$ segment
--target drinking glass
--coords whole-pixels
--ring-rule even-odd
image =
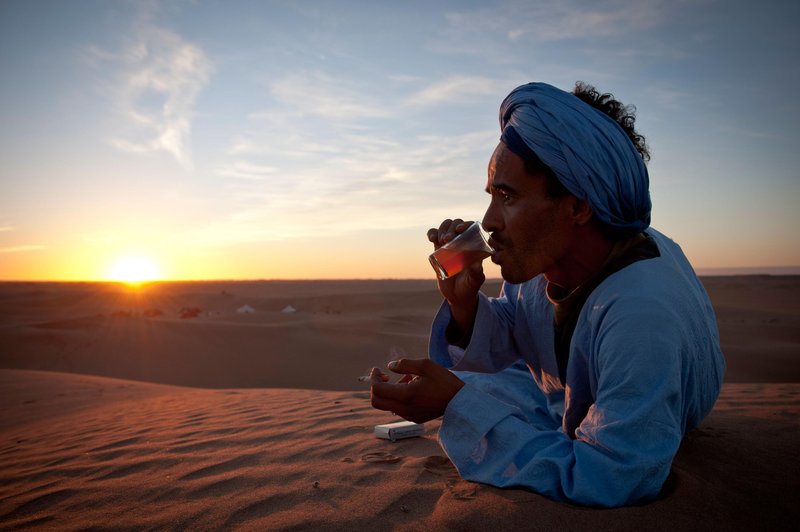
[[[483,228],[480,222],[475,221],[466,230],[433,252],[429,257],[429,261],[440,279],[444,280],[457,274],[467,267],[483,260],[491,255],[494,251],[488,243],[489,235]]]

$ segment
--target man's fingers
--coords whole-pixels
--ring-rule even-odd
[[[405,374],[401,376],[402,377],[398,380],[398,384],[407,384],[413,381],[416,377],[416,376],[409,374]]]
[[[406,419],[417,422],[424,422],[442,415],[448,403],[463,385],[462,381],[445,368],[427,359],[401,359],[390,363],[390,369],[395,372],[404,374],[400,381],[412,380],[394,384],[382,381],[378,378],[379,371],[375,370],[371,373],[375,377],[371,382],[371,400],[373,408],[392,412]]]
[[[432,362],[428,359],[406,359],[401,359],[389,362],[387,366],[390,370],[396,373],[424,376]]]
[[[444,244],[452,240],[460,232],[464,230],[458,231],[456,230],[464,223],[462,219],[458,218],[453,220],[449,219],[444,220],[440,225],[438,231],[438,238],[440,243]]]
[[[456,234],[459,234],[463,232],[473,224],[475,222],[469,221],[464,221],[459,219],[455,221],[460,222],[456,225],[454,225],[454,230]]]
[[[481,285],[482,286],[486,279],[482,263],[477,261],[477,263],[470,265],[466,271],[466,273],[469,277],[470,284],[471,284],[479,289]]]
[[[389,382],[389,376],[380,371],[380,369],[374,366],[369,373],[370,381],[373,382]]]
[[[443,243],[446,243],[454,239],[463,229],[460,231],[456,230],[461,227],[464,223],[462,219],[458,218],[453,220],[452,220],[446,230],[442,235],[440,231],[440,238]]]
[[[441,223],[438,229],[438,233],[441,241],[441,238],[449,229],[453,222],[451,219],[447,219],[442,222]]]
[[[473,222],[466,222],[459,218],[454,219],[447,219],[442,222],[438,228],[431,228],[427,231],[426,235],[429,241],[432,242],[437,249],[448,242],[452,240],[459,234],[466,230]]]
[[[373,395],[370,402],[375,409],[392,412],[402,416],[403,413],[406,413],[407,407],[401,402],[395,400]]]
[[[373,380],[371,383],[371,395],[399,401],[406,401],[414,394],[409,391],[409,386],[406,384],[394,384],[387,382]]]
[[[430,228],[427,232],[427,237],[429,241],[437,245],[438,245],[439,241],[438,237],[439,233],[438,229],[434,228]]]

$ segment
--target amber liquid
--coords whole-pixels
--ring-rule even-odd
[[[442,247],[435,251],[429,258],[440,279],[444,280],[457,274],[467,267],[483,260],[490,256],[489,252],[482,250],[462,250]]]

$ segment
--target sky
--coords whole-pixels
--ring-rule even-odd
[[[720,268],[752,268],[757,271],[800,266],[800,174],[799,31],[800,1],[678,0],[407,1],[73,1],[0,0],[0,280],[104,280],[134,259],[150,266],[164,279],[432,278],[425,232],[447,218],[481,219],[486,206],[486,164],[499,139],[498,107],[515,86],[541,80],[569,91],[581,79],[637,108],[637,126],[651,146],[652,225],[678,242],[698,271]],[[494,265],[487,265],[488,276],[500,276]]]

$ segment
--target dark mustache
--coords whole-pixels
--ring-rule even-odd
[[[501,248],[510,247],[510,241],[506,239],[503,235],[496,234],[492,233],[490,237],[488,242],[491,247],[496,249],[499,247]]]

